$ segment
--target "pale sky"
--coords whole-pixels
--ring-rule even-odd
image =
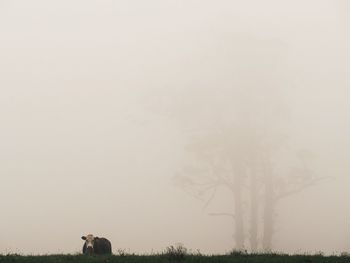
[[[310,165],[316,176],[332,178],[287,199],[278,209],[277,228],[273,243],[275,250],[291,253],[323,251],[329,253],[350,250],[349,160],[350,152],[350,4],[345,0],[269,0],[263,1],[157,0],[94,0],[31,0],[0,0],[0,190],[1,224],[0,253],[73,253],[81,251],[83,243],[80,237],[89,233],[110,238],[114,251],[119,248],[141,253],[163,250],[166,246],[179,242],[194,250],[199,249],[206,253],[225,253],[233,247],[232,222],[227,218],[208,216],[209,212],[229,209],[233,201],[222,193],[204,210],[203,203],[172,184],[172,178],[190,160],[185,149],[196,129],[203,131],[221,121],[230,123],[239,113],[224,105],[234,104],[253,115],[259,111],[259,105],[245,105],[252,97],[262,98],[262,108],[269,108],[264,103],[277,100],[288,111],[282,125],[290,150],[307,149],[315,155]],[[279,126],[272,120],[262,125]],[[220,111],[220,120],[215,119],[216,113]],[[245,97],[240,99],[242,89]]]

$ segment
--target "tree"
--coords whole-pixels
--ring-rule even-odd
[[[204,66],[202,57],[198,57],[198,62],[188,71],[202,78],[195,80],[190,76],[187,85],[159,92],[164,104],[152,103],[165,108],[161,110],[185,128],[188,136],[187,151],[189,158],[188,165],[174,177],[174,182],[192,195],[202,200],[206,208],[215,197],[219,188],[224,187],[232,194],[232,210],[209,214],[213,216],[227,216],[232,219],[234,226],[235,249],[243,249],[247,247],[254,251],[259,249],[270,250],[275,229],[277,207],[279,202],[289,196],[300,192],[318,182],[320,179],[315,179],[303,160],[294,168],[287,167],[279,160],[284,156],[284,161],[293,156],[291,152],[286,151],[288,118],[288,109],[284,93],[289,90],[290,84],[289,72],[285,56],[285,47],[274,41],[264,41],[245,37],[226,40],[226,49],[219,49]],[[215,65],[210,71],[205,65]],[[213,72],[211,76],[207,76],[207,72]],[[208,52],[205,57],[210,57],[210,50]]]
[[[204,201],[206,208],[214,198],[219,188],[224,186],[232,193],[233,201],[232,211],[225,211],[217,213],[208,213],[213,216],[228,216],[232,219],[235,226],[235,249],[241,250],[248,247],[253,251],[260,249],[267,251],[272,249],[272,242],[276,220],[276,210],[279,202],[290,195],[296,194],[319,182],[322,178],[314,178],[307,166],[304,158],[300,159],[300,166],[289,169],[289,174],[275,174],[279,172],[272,163],[274,155],[271,145],[263,144],[263,138],[244,128],[238,133],[236,127],[236,132],[228,131],[217,134],[209,134],[200,138],[188,145],[187,150],[197,161],[191,160],[189,165],[184,168],[181,173],[174,177],[175,182],[190,194]]]

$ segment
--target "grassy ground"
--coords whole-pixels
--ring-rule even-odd
[[[95,256],[73,255],[58,255],[36,256],[6,255],[0,255],[0,262],[35,263],[55,263],[74,262],[79,263],[98,262],[111,263],[115,262],[122,263],[160,263],[177,262],[188,263],[207,262],[213,263],[220,262],[241,263],[246,262],[267,263],[273,263],[282,262],[287,263],[292,262],[315,263],[341,263],[350,262],[350,256],[332,256],[310,255],[293,255],[293,256],[273,254],[257,254],[255,255],[215,255],[211,256],[197,255],[188,255],[183,258],[173,258],[166,255],[149,255],[145,256],[141,255],[109,256]]]

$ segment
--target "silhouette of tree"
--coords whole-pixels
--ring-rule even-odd
[[[186,149],[190,161],[174,178],[174,183],[203,202],[206,209],[222,188],[228,189],[232,196],[232,210],[208,213],[212,216],[225,216],[232,219],[234,226],[235,249],[241,250],[248,247],[253,251],[260,249],[271,250],[276,221],[276,212],[278,203],[288,196],[299,193],[322,180],[314,177],[307,165],[306,154],[298,154],[299,164],[291,168],[279,162],[278,157],[286,150],[287,140],[286,133],[289,115],[284,94],[290,86],[289,71],[284,57],[285,47],[275,42],[264,41],[246,37],[228,40],[232,45],[231,49],[219,50],[211,61],[215,65],[222,63],[220,70],[213,68],[214,74],[224,77],[209,84],[204,84],[203,80],[198,80],[198,87],[191,78],[187,87],[176,87],[161,93],[163,104],[156,106],[163,107],[163,113],[177,121],[184,127],[189,139]],[[201,70],[203,58],[199,57],[197,68],[192,70]],[[195,71],[196,75],[202,75]],[[203,73],[203,79],[207,78]]]
[[[272,250],[272,242],[276,220],[276,210],[279,202],[287,197],[298,193],[319,182],[322,178],[314,178],[303,157],[300,161],[300,166],[291,168],[288,175],[276,174],[272,163],[273,153],[268,145],[262,143],[262,139],[242,128],[242,132],[231,132],[206,135],[188,145],[187,150],[197,161],[190,160],[191,164],[184,167],[180,173],[174,177],[174,181],[177,185],[182,187],[185,191],[203,201],[205,209],[215,197],[220,187],[225,187],[231,192],[233,199],[233,206],[232,211],[225,211],[208,214],[214,216],[227,216],[233,219],[234,229],[235,249],[239,250],[248,247],[254,252],[261,248],[266,251]]]

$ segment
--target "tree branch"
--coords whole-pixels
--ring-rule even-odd
[[[323,178],[319,178],[315,179],[308,183],[302,185],[295,189],[287,191],[276,196],[276,199],[279,200],[287,197],[297,193],[301,192],[306,189],[317,184],[318,182],[324,180],[324,179],[328,179],[331,177],[321,177]]]
[[[208,215],[213,216],[228,216],[233,218],[234,220],[235,216],[235,215],[231,213],[208,213]]]
[[[213,193],[212,194],[205,204],[203,208],[203,210],[207,207],[214,198],[216,194],[217,189],[217,185],[214,189]]]

